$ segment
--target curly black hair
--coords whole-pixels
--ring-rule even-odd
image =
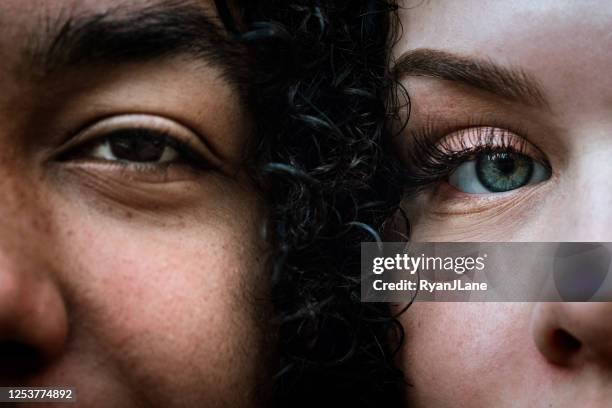
[[[385,0],[270,0],[240,2],[239,28],[229,25],[252,55],[255,82],[250,103],[256,119],[258,140],[253,157],[254,176],[261,187],[269,208],[269,237],[271,244],[272,297],[276,312],[277,342],[280,359],[274,394],[275,405],[284,407],[345,406],[375,406],[400,404],[403,375],[393,364],[394,351],[403,338],[402,326],[390,314],[387,305],[360,302],[360,242],[380,240],[379,232],[399,206],[401,190],[395,182],[400,171],[384,151],[385,123],[389,115],[388,96],[393,80],[388,74],[389,50],[393,37],[394,2]],[[220,15],[230,13],[221,6]]]

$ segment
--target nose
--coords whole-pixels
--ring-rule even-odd
[[[18,375],[25,375],[41,369],[63,351],[68,335],[68,320],[65,302],[48,255],[50,239],[27,224],[22,228],[14,226],[19,223],[6,218],[0,221],[0,379],[13,379]]]
[[[59,274],[57,251],[53,251],[54,231],[49,201],[39,186],[40,177],[29,172],[31,166],[25,166],[24,161],[13,153],[17,149],[0,148],[0,385],[5,385],[40,373],[63,352],[68,336],[68,315]],[[4,143],[5,136],[16,134],[3,127],[0,131],[0,139]]]
[[[551,363],[568,367],[580,366],[586,364],[590,364],[612,369],[612,303],[594,303],[540,303],[535,306],[531,323],[531,329],[535,344],[543,356]]]

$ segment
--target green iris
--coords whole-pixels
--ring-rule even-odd
[[[521,187],[525,185],[531,180],[534,170],[534,161],[530,158],[520,154],[509,152],[499,152],[495,153],[484,153],[479,155],[476,159],[476,171],[478,179],[486,189],[492,192],[503,192],[513,190]]]

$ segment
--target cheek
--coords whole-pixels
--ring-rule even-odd
[[[253,399],[254,379],[262,376],[260,353],[250,353],[265,347],[260,321],[268,306],[260,299],[265,299],[266,290],[262,263],[259,259],[262,250],[253,243],[261,241],[253,220],[258,217],[246,211],[240,214],[241,223],[217,220],[168,228],[160,226],[151,227],[136,219],[129,221],[109,218],[105,215],[94,213],[83,217],[73,216],[80,210],[74,209],[72,217],[63,225],[66,230],[64,246],[69,261],[63,268],[69,279],[74,301],[75,336],[94,345],[92,353],[104,356],[109,372],[122,372],[135,390],[151,390],[150,399],[157,402],[181,394],[194,405],[206,401],[223,401],[237,406],[245,402],[240,398]]]
[[[404,370],[411,387],[407,387],[407,398],[417,406],[496,406],[496,402],[512,400],[512,394],[518,389],[530,389],[529,384],[522,384],[525,372],[537,372],[539,356],[530,338],[528,324],[532,306],[528,304],[472,303],[415,303],[400,319],[406,331],[406,341],[398,357],[398,362]]]
[[[411,239],[418,242],[450,242],[454,241],[475,242],[524,242],[593,241],[608,242],[612,237],[612,233],[609,227],[612,217],[608,210],[612,195],[609,189],[603,188],[590,180],[597,177],[596,171],[579,178],[568,178],[560,182],[551,182],[535,194],[517,193],[518,199],[496,205],[489,209],[468,214],[432,214],[429,209],[436,204],[416,201],[405,206],[406,212],[410,217]]]
[[[560,190],[556,182],[546,182],[532,188],[526,187],[502,196],[487,195],[488,197],[482,197],[465,195],[460,203],[439,202],[436,198],[423,196],[402,205],[409,216],[411,229],[411,239],[422,242],[441,242],[462,241],[467,242],[558,241],[559,219],[558,215],[564,199],[558,194]]]

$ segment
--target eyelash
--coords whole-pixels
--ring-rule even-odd
[[[94,148],[106,142],[109,143],[113,137],[128,135],[135,138],[161,138],[165,146],[175,149],[179,156],[178,160],[173,162],[160,163],[132,162],[119,160],[115,161],[100,159],[91,159],[89,160],[100,162],[106,161],[111,165],[136,171],[148,171],[165,170],[168,166],[178,164],[186,164],[196,170],[206,170],[212,167],[208,161],[199,154],[186,142],[172,136],[168,133],[163,131],[144,128],[125,128],[112,131],[77,146],[66,153],[60,156],[59,161],[78,160],[83,156],[90,155]]]
[[[414,194],[434,184],[448,179],[450,175],[458,166],[467,161],[472,160],[481,153],[488,153],[492,154],[506,152],[528,156],[550,170],[551,166],[541,152],[519,134],[527,134],[519,129],[510,130],[506,127],[485,127],[481,125],[464,126],[455,130],[440,131],[431,121],[425,127],[407,132],[411,142],[406,150],[407,163],[404,167],[403,180],[404,188],[408,194]],[[459,143],[458,147],[449,148],[450,142]],[[450,136],[452,140],[445,140]],[[534,157],[534,151],[538,157]]]

